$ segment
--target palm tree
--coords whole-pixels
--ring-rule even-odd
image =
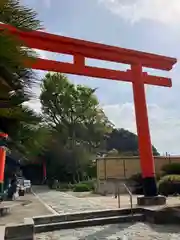
[[[4,95],[2,100],[9,98],[13,95],[18,95],[21,99],[21,101],[25,100],[30,97],[30,90],[32,86],[37,80],[32,70],[25,69],[23,64],[24,60],[28,57],[36,57],[35,53],[26,48],[23,47],[21,42],[11,36],[7,35],[7,31],[1,31],[0,34],[0,89],[7,88],[5,93],[4,89],[0,92],[0,96],[2,96],[2,92],[3,90],[5,96]],[[0,22],[11,25],[18,28],[25,30],[36,30],[41,29],[41,25],[39,19],[38,21],[36,12],[29,8],[21,5],[19,0],[2,0],[0,7]],[[22,98],[25,97],[25,99]]]
[[[12,121],[18,120],[16,114],[12,115],[17,111],[23,115],[25,110],[22,106],[22,103],[29,100],[33,95],[31,90],[33,85],[38,81],[33,71],[25,68],[23,62],[28,57],[36,57],[35,53],[32,51],[23,47],[21,42],[13,37],[8,35],[6,31],[1,31],[0,34],[0,121],[1,125],[0,126],[1,130],[4,130],[8,131],[8,124],[7,119],[9,119],[10,126]],[[1,0],[0,7],[0,22],[12,25],[18,28],[25,30],[37,30],[41,28],[40,22],[37,18],[36,12],[29,8],[21,5],[19,0]],[[5,130],[4,128],[2,122],[6,122]],[[15,110],[11,111],[13,107]]]
[[[37,83],[37,78],[33,71],[25,68],[23,62],[28,57],[36,57],[36,54],[31,50],[24,47],[20,41],[11,36],[5,31],[0,31],[0,131],[6,132],[10,137],[9,145],[10,149],[16,149],[24,154],[28,154],[34,150],[32,149],[41,149],[47,132],[41,125],[41,117],[32,110],[25,106],[23,103],[34,97],[31,89],[33,85]],[[35,11],[27,7],[25,7],[20,4],[20,0],[0,0],[0,22],[11,25],[22,30],[36,30],[41,29],[41,24],[37,17],[37,15]]]

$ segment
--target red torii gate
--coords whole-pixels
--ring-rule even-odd
[[[144,196],[157,196],[157,189],[156,185],[154,163],[149,127],[145,93],[144,84],[148,84],[167,87],[173,86],[171,80],[172,79],[158,76],[153,76],[143,72],[142,67],[164,70],[170,71],[177,60],[173,58],[137,51],[122,48],[96,43],[60,36],[39,31],[22,31],[8,25],[0,24],[0,30],[7,30],[7,32],[17,37],[28,47],[58,53],[68,54],[73,56],[73,63],[66,63],[38,58],[34,61],[26,61],[25,66],[34,69],[61,72],[69,74],[73,74],[115,80],[130,82],[132,83],[135,108],[136,121],[138,136],[140,160],[141,167],[144,184]],[[115,70],[104,68],[94,67],[86,65],[85,60],[87,58],[128,64],[131,66],[131,70],[123,71]]]

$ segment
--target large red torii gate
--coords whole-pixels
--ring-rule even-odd
[[[164,70],[170,71],[177,60],[173,58],[137,51],[91,42],[60,36],[39,31],[22,31],[8,25],[0,24],[0,31],[7,30],[7,33],[15,36],[23,42],[26,47],[59,53],[68,54],[73,56],[73,63],[66,63],[57,61],[38,58],[33,61],[26,61],[25,66],[33,69],[44,70],[94,77],[115,80],[130,82],[132,83],[135,108],[136,121],[138,136],[140,160],[141,167],[144,184],[144,196],[157,196],[157,190],[155,177],[154,160],[153,158],[151,141],[149,129],[147,109],[144,84],[156,85],[158,86],[171,87],[172,85],[171,79],[158,76],[153,76],[143,72],[142,67]],[[128,64],[131,66],[131,70],[123,71],[115,70],[104,68],[94,67],[86,65],[85,60],[86,58],[109,61]]]

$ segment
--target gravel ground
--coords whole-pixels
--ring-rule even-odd
[[[177,226],[167,226],[153,225],[141,223],[136,223],[134,224],[128,224],[114,225],[100,226],[88,228],[72,230],[65,230],[54,232],[40,234],[36,235],[36,240],[99,240],[107,240],[115,240],[119,239],[124,240],[180,240],[180,228]]]

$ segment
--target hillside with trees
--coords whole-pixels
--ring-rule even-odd
[[[108,151],[112,151],[110,150],[115,149],[122,155],[132,155],[136,156],[139,155],[138,148],[138,139],[137,135],[127,130],[123,129],[113,129],[111,133],[108,134],[106,142],[106,150]],[[160,155],[157,150],[153,145],[152,147],[153,155],[156,156]]]

